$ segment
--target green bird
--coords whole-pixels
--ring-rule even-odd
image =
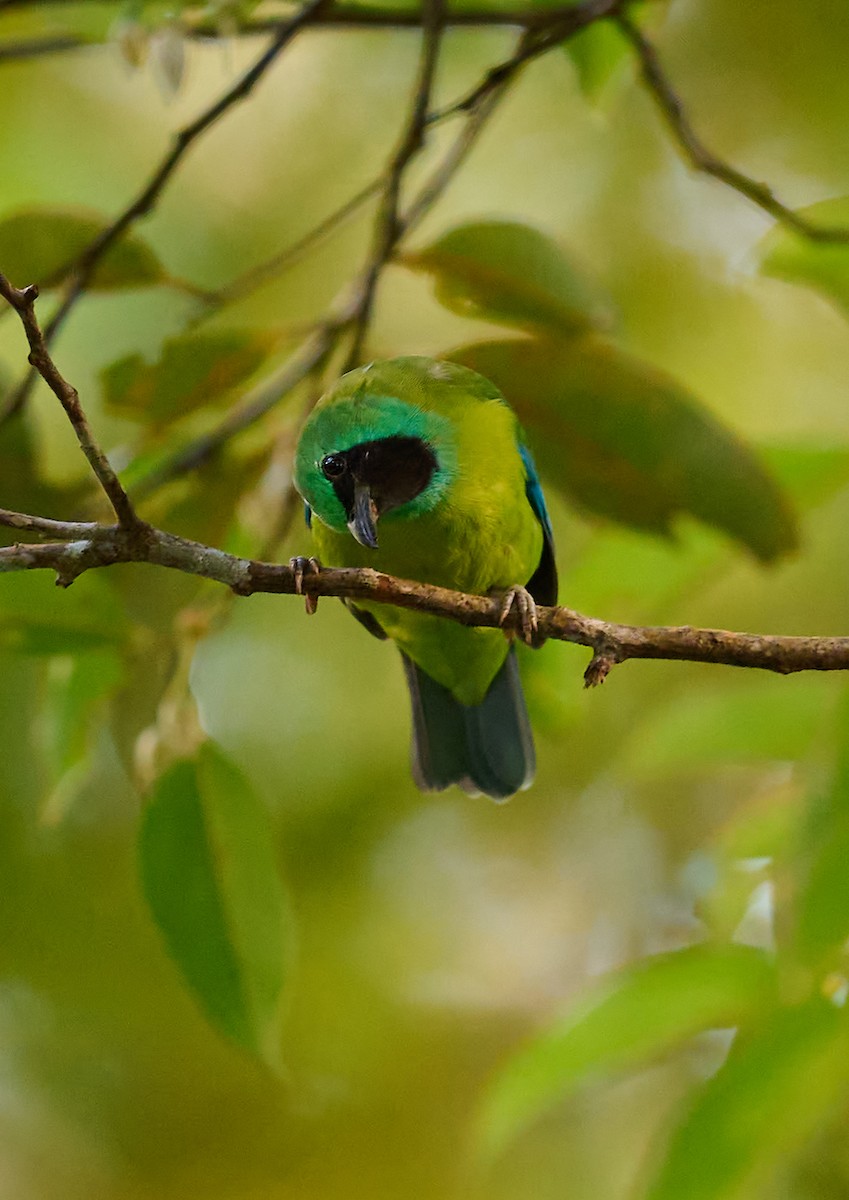
[[[503,617],[515,603],[521,615],[525,639],[531,641],[536,622],[534,602],[556,604],[557,580],[550,523],[531,455],[521,442],[517,419],[497,389],[481,375],[456,364],[416,356],[373,363],[347,373],[318,403],[302,430],[296,454],[294,483],[303,498],[318,558],[326,565],[371,569],[468,593],[504,595]],[[440,790],[452,784],[502,801],[531,783],[535,767],[534,749],[513,646],[499,629],[466,627],[430,614],[359,600],[347,607],[373,635],[394,640],[400,650],[413,703],[413,776],[422,790]],[[292,564],[302,572],[310,560],[294,559]]]

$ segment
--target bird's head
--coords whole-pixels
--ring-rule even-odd
[[[413,518],[435,507],[457,474],[455,408],[469,393],[470,379],[480,382],[482,378],[462,367],[425,358],[403,358],[377,363],[348,373],[319,402],[302,431],[296,456],[295,484],[315,515],[331,528],[340,532],[347,528],[361,545],[377,549],[379,521],[387,514]]]

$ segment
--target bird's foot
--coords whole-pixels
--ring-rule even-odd
[[[536,605],[533,598],[526,588],[519,585],[513,585],[502,593],[502,603],[499,615],[499,624],[503,626],[511,612],[515,610],[519,619],[518,628],[514,630],[505,630],[505,635],[509,638],[517,632],[522,639],[527,645],[532,646],[536,644],[538,632],[538,625]]]
[[[316,612],[318,604],[318,596],[313,595],[308,592],[304,593],[303,584],[305,575],[312,574],[319,574],[321,570],[321,565],[318,559],[314,557],[295,556],[289,560],[289,565],[294,574],[295,593],[304,596],[305,602],[305,608],[307,615],[312,615]]]

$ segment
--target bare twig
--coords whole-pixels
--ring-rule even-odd
[[[133,224],[152,210],[171,177],[185,155],[198,138],[238,102],[248,97],[269,68],[296,35],[330,0],[308,0],[294,16],[279,27],[270,44],[241,78],[195,120],[177,133],[172,146],[140,193],[108,227],[94,239],[77,260],[70,274],[63,298],[44,331],[45,342],[48,346],[83,293],[105,254]],[[0,421],[15,413],[25,402],[35,378],[31,371],[0,414]]]
[[[148,527],[138,530],[76,523],[48,522],[41,518],[0,510],[0,525],[50,533],[68,540],[43,544],[18,544],[0,549],[0,573],[39,569],[53,570],[64,587],[86,571],[121,563],[149,563],[220,582],[241,596],[256,593],[296,594],[296,574],[290,566],[239,558],[216,549]],[[689,627],[639,627],[603,621],[564,607],[538,608],[539,633],[546,638],[574,643],[593,649],[593,658],[585,676],[588,686],[601,681],[613,665],[632,659],[678,660],[763,669],[785,674],[806,670],[849,670],[849,637],[785,637]],[[398,606],[446,618],[467,626],[499,628],[502,599],[458,593],[440,587],[398,579],[366,568],[358,569],[326,569],[303,577],[303,590],[312,596],[333,596]],[[518,630],[521,617],[511,611],[503,628]]]
[[[381,173],[310,230],[300,239],[285,249],[233,279],[227,284],[213,292],[207,292],[204,298],[209,307],[214,309],[243,299],[302,260],[304,256],[353,217],[366,203],[380,192],[385,180],[385,174]]]
[[[443,0],[424,0],[424,32],[418,76],[407,121],[389,167],[378,214],[368,263],[361,282],[359,306],[354,322],[354,334],[347,361],[348,369],[359,364],[372,312],[378,281],[397,244],[402,232],[399,209],[402,181],[409,163],[424,145],[426,127],[443,29]]]
[[[136,528],[140,523],[128,496],[96,440],[81,406],[77,391],[63,378],[50,357],[45,340],[35,315],[34,304],[39,292],[34,285],[20,290],[14,286],[0,273],[0,294],[20,316],[30,348],[29,361],[34,369],[45,381],[60,401],[73,427],[81,448],[112,506],[121,525],[127,528]]]
[[[89,40],[73,35],[55,35],[39,39],[33,38],[4,44],[0,44],[0,62],[18,61],[60,53],[92,45]]]
[[[453,114],[473,110],[489,92],[500,87],[505,81],[512,80],[525,65],[549,50],[567,40],[591,24],[615,16],[627,0],[583,0],[583,2],[563,9],[543,10],[547,19],[528,27],[513,55],[489,70],[475,87],[456,101],[431,115],[431,122],[440,121]]]
[[[734,168],[707,148],[694,130],[680,98],[664,72],[655,48],[629,16],[621,11],[616,18],[619,27],[634,49],[640,61],[643,78],[650,93],[666,121],[681,151],[695,169],[716,179],[740,193],[779,222],[815,243],[849,243],[849,229],[838,227],[825,227],[812,223],[780,201],[769,186],[758,182]]]

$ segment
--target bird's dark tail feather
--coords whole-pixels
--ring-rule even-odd
[[[534,747],[517,665],[515,650],[511,648],[483,701],[477,706],[464,706],[443,686],[435,681],[406,656],[402,654],[412,702],[413,723],[412,764],[415,781],[422,790],[441,790],[454,783],[474,794],[481,792],[498,801],[506,799],[532,782],[535,768]]]

